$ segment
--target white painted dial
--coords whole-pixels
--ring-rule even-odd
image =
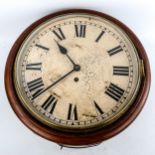
[[[32,115],[42,122],[50,126],[61,130],[66,129],[70,130],[83,129],[90,129],[107,125],[119,118],[129,107],[131,105],[139,87],[140,80],[139,67],[139,59],[135,48],[130,40],[125,33],[119,27],[107,20],[99,17],[87,14],[67,14],[51,19],[37,27],[25,40],[18,53],[15,64],[14,81],[18,95],[23,104]]]

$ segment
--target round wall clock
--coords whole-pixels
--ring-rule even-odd
[[[37,21],[25,30],[17,40],[11,50],[6,64],[5,77],[5,85],[8,98],[13,109],[22,122],[35,133],[47,139],[64,146],[88,146],[97,144],[119,133],[129,125],[136,117],[142,109],[148,95],[150,84],[150,68],[146,53],[141,43],[129,28],[117,20],[105,14],[90,10],[74,9],[76,10],[67,10],[51,14]]]

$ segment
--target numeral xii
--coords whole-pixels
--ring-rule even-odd
[[[83,39],[86,35],[86,25],[75,25],[75,31],[76,37],[83,37]]]

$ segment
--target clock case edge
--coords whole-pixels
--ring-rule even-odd
[[[149,62],[144,48],[141,43],[132,31],[125,25],[116,19],[106,14],[91,10],[79,9],[72,9],[70,10],[66,10],[53,13],[42,18],[35,22],[26,29],[19,37],[16,41],[12,48],[10,52],[6,64],[4,81],[5,79],[5,87],[8,99],[12,108],[20,120],[30,129],[37,134],[44,138],[62,145],[71,146],[87,146],[98,143],[105,140],[110,138],[116,135],[125,129],[129,125],[133,122],[138,115],[142,109],[146,101],[149,92],[151,80],[151,75]],[[137,50],[139,56],[143,61],[145,73],[145,77],[143,75],[140,87],[139,92],[136,99],[127,112],[123,115],[115,122],[99,130],[92,132],[84,132],[83,134],[79,133],[70,133],[57,131],[45,125],[33,117],[22,105],[15,91],[15,88],[13,82],[13,70],[15,58],[18,51],[21,45],[27,36],[38,26],[47,20],[54,17],[62,15],[67,13],[86,13],[99,16],[111,21],[112,22],[117,25],[124,30],[131,40]]]

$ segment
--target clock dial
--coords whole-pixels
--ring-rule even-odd
[[[14,73],[14,79],[16,90],[20,99],[27,110],[35,117],[42,122],[51,127],[61,130],[75,131],[85,129],[92,129],[105,126],[111,123],[120,117],[130,106],[133,102],[139,88],[140,83],[139,58],[136,50],[134,46],[123,30],[108,20],[92,15],[80,13],[74,13],[72,14],[67,14],[51,19],[37,27],[27,38],[20,48],[15,62]]]

